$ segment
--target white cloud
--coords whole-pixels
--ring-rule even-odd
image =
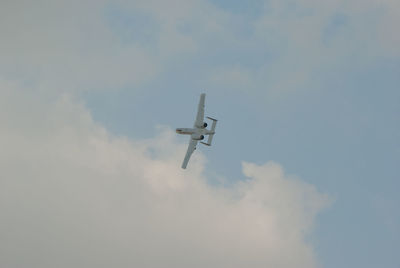
[[[195,68],[200,80],[207,81],[204,86],[208,88],[220,88],[222,81],[232,76],[240,82],[235,88],[244,90],[247,81],[251,84],[252,92],[286,93],[309,88],[321,78],[320,69],[325,70],[329,73],[346,68],[366,68],[379,58],[399,58],[400,41],[393,25],[399,25],[400,11],[398,1],[391,0],[379,1],[375,0],[327,1],[322,2],[310,0],[286,1],[266,1],[264,10],[252,18],[217,8],[208,1],[196,0],[154,1],[95,1],[91,0],[77,1],[41,1],[2,1],[0,11],[0,29],[2,41],[0,45],[0,71],[3,76],[25,80],[30,83],[54,88],[61,84],[63,89],[80,91],[98,89],[114,90],[126,86],[138,89],[146,83],[161,77],[175,65],[184,66],[189,62],[196,66],[202,66],[199,70]],[[109,18],[109,12],[117,10],[126,21],[117,26],[123,29],[113,29],[113,18]],[[326,37],[327,28],[332,27],[338,14],[348,18],[343,25],[339,25]],[[250,53],[261,56],[253,64],[246,59]],[[215,61],[215,57],[229,50],[225,58]],[[137,40],[142,33],[146,40]],[[228,83],[222,90],[231,89]],[[129,42],[125,40],[127,34]],[[228,73],[220,71],[226,69]]]
[[[238,48],[236,53],[242,57],[232,54],[236,60],[229,66],[225,64],[210,69],[209,81],[217,88],[222,86],[221,81],[228,80],[237,85],[233,87],[227,84],[222,90],[226,90],[231,88],[251,91],[254,95],[267,93],[268,97],[280,96],[313,88],[325,88],[320,84],[326,81],[324,76],[333,73],[339,74],[357,70],[364,70],[374,66],[377,62],[387,60],[398,60],[400,55],[399,35],[395,31],[396,27],[400,22],[400,7],[397,1],[379,1],[375,0],[363,1],[354,0],[348,1],[319,1],[309,0],[287,1],[265,1],[264,9],[261,15],[249,22],[250,30],[247,37],[234,36],[238,39],[227,42]],[[247,59],[249,52],[259,55],[260,60],[256,58],[249,63]],[[247,87],[235,81],[242,81],[244,76],[248,82]],[[239,20],[240,15],[236,15],[231,21]],[[225,30],[232,33],[234,28],[230,27]],[[239,63],[241,67],[240,73],[236,67]],[[222,67],[227,72],[221,72]]]
[[[279,164],[270,162],[260,166],[243,162],[243,169],[246,179],[228,188],[209,185],[203,172],[205,159],[200,152],[196,152],[187,171],[179,167],[187,145],[177,143],[174,133],[168,129],[162,129],[156,138],[133,141],[124,137],[116,137],[92,120],[90,114],[83,105],[67,96],[51,97],[22,88],[18,85],[1,80],[0,85],[0,216],[2,220],[0,227],[0,267],[221,267],[317,267],[317,261],[311,245],[306,242],[307,235],[311,233],[316,214],[329,203],[327,196],[319,193],[313,186],[285,174]]]
[[[65,90],[115,89],[128,85],[138,86],[147,81],[159,71],[151,53],[144,47],[137,44],[124,45],[111,30],[105,15],[107,1],[53,1],[41,0],[39,1],[2,1],[0,11],[0,30],[1,34],[0,55],[2,59],[0,70],[1,74],[13,78],[24,79],[31,83],[49,87],[53,89],[61,86]]]
[[[64,90],[84,91],[91,90],[113,90],[128,86],[138,88],[169,69],[168,64],[171,60],[175,62],[189,54],[197,53],[198,46],[198,34],[204,35],[224,30],[219,26],[218,20],[223,20],[223,13],[218,11],[204,1],[177,1],[165,3],[161,1],[94,1],[90,0],[78,1],[56,1],[40,0],[35,2],[27,1],[2,1],[0,11],[0,30],[2,42],[0,44],[0,74],[12,79],[23,79],[30,83],[54,89],[61,85]],[[126,21],[117,26],[113,20],[125,16]],[[137,40],[143,32],[150,40]],[[113,12],[119,12],[116,17],[111,16]],[[124,40],[124,34],[128,35],[128,40]],[[139,20],[147,18],[144,22]]]
[[[316,215],[330,201],[312,186],[284,173],[279,164],[269,162],[261,166],[243,162],[243,173],[248,178],[228,188],[209,185],[203,171],[207,159],[198,151],[191,160],[189,170],[183,171],[179,167],[187,145],[178,143],[169,129],[162,129],[156,138],[145,140],[135,140],[114,136],[94,121],[85,106],[65,92],[98,89],[116,89],[127,85],[137,88],[149,81],[155,80],[175,64],[210,57],[201,64],[200,78],[205,73],[206,87],[216,85],[224,90],[232,89],[274,92],[280,94],[307,87],[316,80],[315,73],[324,70],[364,67],[383,57],[399,59],[400,37],[394,30],[400,23],[399,0],[329,1],[300,0],[291,5],[286,1],[269,1],[259,16],[250,20],[217,8],[206,1],[112,1],[114,7],[124,10],[129,20],[139,14],[148,16],[156,30],[144,28],[151,41],[136,40],[136,29],[128,29],[134,38],[127,43],[112,26],[106,12],[111,5],[109,1],[6,1],[0,3],[0,76],[19,82],[0,81],[0,267],[241,267],[316,267],[318,263],[311,244],[306,242],[307,235],[312,233]],[[325,44],[323,35],[337,13],[347,18],[345,27],[338,26]],[[244,60],[250,52],[261,57],[253,62]],[[226,50],[230,52],[218,61],[211,58]]]

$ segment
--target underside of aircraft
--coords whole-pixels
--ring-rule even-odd
[[[177,128],[176,133],[184,135],[190,135],[190,139],[189,144],[184,160],[182,164],[182,169],[186,169],[188,163],[190,158],[196,147],[199,141],[204,145],[211,146],[213,137],[215,133],[216,123],[217,125],[217,120],[210,117],[205,117],[213,122],[209,131],[207,128],[208,124],[204,120],[205,93],[200,95],[200,101],[199,101],[197,114],[193,128]],[[207,142],[203,142],[205,136],[208,136]]]

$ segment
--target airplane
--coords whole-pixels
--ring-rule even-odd
[[[204,113],[205,93],[200,94],[200,102],[199,100],[197,115],[194,124],[193,128],[177,128],[176,131],[177,134],[190,135],[190,140],[188,148],[183,162],[181,167],[186,170],[187,165],[192,154],[196,148],[199,140],[203,145],[211,146],[212,139],[215,133],[215,129],[217,121],[216,119],[209,117],[205,117],[213,122],[210,130],[206,129],[208,124],[204,121]],[[208,135],[207,143],[200,141],[204,139],[205,135]]]

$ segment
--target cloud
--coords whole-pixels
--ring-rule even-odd
[[[231,57],[232,61],[227,60],[222,64],[209,70],[209,80],[211,85],[222,90],[233,89],[247,90],[253,94],[265,94],[269,97],[282,96],[305,90],[324,88],[332,73],[339,74],[365,70],[381,61],[399,59],[400,45],[397,34],[393,30],[400,17],[400,5],[395,1],[360,1],[356,0],[346,1],[318,1],[300,0],[296,1],[265,1],[264,9],[259,16],[243,22],[248,25],[246,36],[235,33],[234,27],[227,27],[226,31],[236,38],[229,39],[227,49],[232,49]],[[224,87],[220,82],[228,80],[234,83],[238,80],[242,81],[244,76],[250,86],[242,86],[240,82],[234,87],[228,85]],[[240,15],[232,15],[230,22],[240,20]],[[240,67],[240,72],[232,77],[233,71],[238,72]],[[220,71],[225,68],[225,72]]]
[[[330,1],[320,2],[311,0],[285,1],[266,1],[261,9],[253,16],[243,15],[219,8],[210,1],[193,0],[183,1],[135,1],[55,1],[41,0],[37,1],[3,1],[0,10],[0,29],[2,41],[0,45],[0,73],[11,79],[23,79],[28,83],[55,88],[62,84],[65,90],[85,91],[90,90],[112,90],[128,87],[138,90],[145,85],[176,71],[172,66],[197,73],[194,77],[204,82],[204,87],[224,90],[233,89],[228,83],[220,83],[232,76],[240,83],[233,88],[240,90],[247,87],[243,83],[251,84],[250,90],[253,94],[278,93],[285,94],[310,88],[324,78],[321,74],[321,69],[330,73],[347,68],[367,68],[377,60],[399,57],[400,41],[392,26],[399,24],[400,12],[398,1],[388,0],[382,1],[372,0]],[[343,18],[342,23],[338,23],[338,18]]]
[[[243,172],[246,178],[229,187],[208,184],[203,172],[206,159],[199,151],[193,157],[188,170],[181,170],[180,164],[187,145],[178,143],[173,132],[168,128],[161,128],[157,137],[144,140],[135,140],[114,136],[93,120],[84,105],[68,95],[52,97],[28,89],[16,83],[0,80],[0,149],[0,216],[2,220],[0,227],[0,266],[7,267],[226,267],[316,267],[318,262],[307,239],[312,232],[316,214],[329,203],[329,198],[317,191],[315,187],[285,173],[279,164],[271,162],[261,165],[243,162]]]
[[[2,59],[0,69],[2,76],[11,79],[22,79],[29,83],[54,90],[61,84],[63,89],[68,91],[113,90],[129,86],[136,90],[169,69],[167,64],[197,52],[199,36],[222,31],[218,23],[223,14],[204,1],[176,1],[166,4],[162,1],[95,1],[91,0],[77,1],[57,1],[39,0],[34,3],[29,1],[3,1],[0,10],[0,30],[1,34],[0,55]]]
[[[39,0],[34,3],[29,1],[3,1],[0,10],[0,28],[1,36],[0,53],[2,60],[0,71],[2,75],[15,79],[23,79],[30,83],[49,87],[53,90],[61,85],[64,90],[82,91],[119,88],[127,85],[136,86],[141,85],[155,75],[159,71],[151,53],[142,45],[134,43],[125,46],[112,30],[106,16],[107,1],[55,1]]]
[[[196,72],[195,78],[204,82],[206,88],[245,90],[249,94],[284,94],[309,88],[324,79],[323,75],[366,68],[383,59],[399,59],[400,36],[393,31],[400,22],[400,5],[396,0],[338,1],[266,1],[263,9],[253,17],[220,9],[208,1],[110,1],[6,1],[0,3],[0,79],[0,101],[0,266],[9,267],[234,267],[315,267],[319,264],[307,237],[312,234],[316,216],[329,202],[329,198],[296,177],[287,175],[279,164],[271,162],[260,165],[243,162],[243,174],[247,177],[231,186],[210,185],[204,171],[207,159],[199,152],[194,155],[186,172],[179,168],[187,145],[178,143],[170,129],[161,127],[158,135],[151,139],[137,140],[111,135],[108,130],[93,120],[90,113],[73,93],[91,90],[115,90],[126,87],[136,90],[153,81],[160,83],[179,66],[187,72]]]

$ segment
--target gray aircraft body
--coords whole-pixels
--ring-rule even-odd
[[[200,101],[199,101],[197,114],[193,128],[177,128],[175,133],[186,135],[190,135],[190,139],[189,144],[182,166],[183,169],[186,169],[187,165],[192,154],[196,148],[198,141],[205,145],[210,146],[215,133],[215,129],[217,121],[216,119],[209,117],[205,117],[212,121],[212,125],[210,130],[206,129],[207,124],[204,120],[204,111],[205,95],[204,93],[200,95]],[[201,141],[208,135],[207,143]]]

